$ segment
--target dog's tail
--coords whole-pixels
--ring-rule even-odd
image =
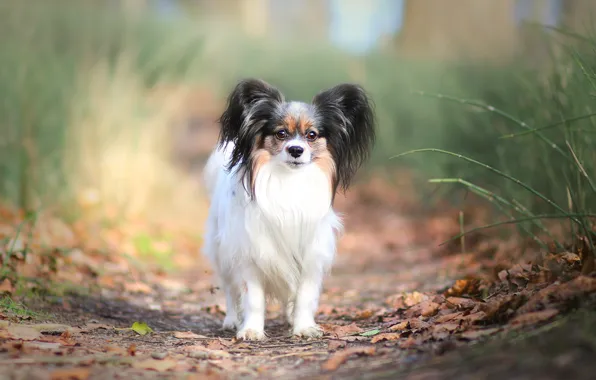
[[[209,197],[212,198],[215,188],[220,176],[224,173],[225,168],[231,157],[231,153],[234,147],[233,142],[229,142],[222,146],[218,146],[211,154],[203,170],[203,182],[207,190]]]

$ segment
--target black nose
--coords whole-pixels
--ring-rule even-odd
[[[297,158],[301,156],[304,151],[304,148],[299,146],[289,146],[287,150],[288,150],[288,152],[292,157]]]

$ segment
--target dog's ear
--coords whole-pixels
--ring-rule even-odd
[[[372,101],[361,86],[353,84],[341,84],[315,95],[313,102],[324,129],[328,145],[336,165],[335,189],[340,186],[346,190],[351,180],[357,170],[368,157],[375,140],[375,121]]]
[[[228,97],[226,109],[219,120],[221,127],[219,142],[221,146],[229,142],[235,142],[235,147],[228,167],[230,168],[246,160],[252,151],[255,141],[260,131],[270,119],[283,101],[283,95],[275,88],[262,80],[254,79],[246,79],[239,82]]]

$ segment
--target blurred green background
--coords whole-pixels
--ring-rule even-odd
[[[0,196],[3,202],[28,210],[52,207],[69,219],[87,212],[117,216],[178,217],[186,213],[193,221],[206,206],[200,195],[197,170],[216,140],[216,122],[229,89],[242,77],[259,77],[279,87],[290,99],[309,100],[319,91],[342,81],[360,82],[373,96],[379,123],[379,140],[367,171],[396,166],[412,169],[418,178],[447,177],[470,181],[505,197],[513,214],[544,213],[558,212],[557,208],[506,178],[470,162],[430,151],[392,160],[392,156],[415,148],[442,148],[472,158],[519,179],[567,212],[589,212],[594,208],[595,132],[596,59],[592,34],[592,16],[596,3],[588,0],[361,0],[202,0],[23,1],[13,0],[0,3]],[[421,185],[421,192],[431,191],[431,185]],[[501,137],[530,130],[525,135]]]

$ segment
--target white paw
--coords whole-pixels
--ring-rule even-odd
[[[259,330],[248,328],[243,328],[236,334],[236,338],[238,339],[249,340],[264,340],[266,336],[263,330]]]
[[[315,324],[311,325],[302,327],[297,327],[293,329],[293,335],[296,336],[304,338],[319,338],[323,336],[323,331],[319,325]]]
[[[226,315],[223,322],[222,329],[227,330],[234,330],[237,328],[238,324],[237,318],[234,317],[230,315]]]

